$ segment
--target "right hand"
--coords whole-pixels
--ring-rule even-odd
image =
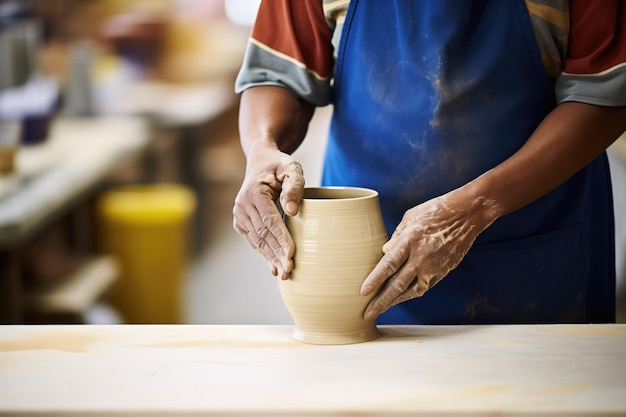
[[[292,216],[296,214],[304,193],[304,177],[301,165],[292,157],[273,146],[258,144],[251,149],[247,156],[246,173],[241,187],[236,197],[233,212],[233,228],[246,239],[250,246],[262,255],[267,262],[273,275],[287,280],[294,266],[293,260],[295,245],[276,204],[277,198],[285,215]]]

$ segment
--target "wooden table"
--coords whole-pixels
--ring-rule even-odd
[[[207,325],[123,325],[116,326],[0,326],[0,415],[23,413],[41,415],[177,415],[297,416],[348,415],[373,416],[406,415],[467,416],[502,415],[581,416],[626,415],[626,325],[448,326],[382,326],[383,336],[377,340],[356,345],[320,346],[303,344],[290,339],[291,326]]]

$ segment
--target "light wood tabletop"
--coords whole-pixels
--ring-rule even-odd
[[[0,415],[19,413],[42,415],[233,415],[250,416],[283,415],[295,416],[350,415],[374,416],[405,415],[504,415],[579,416],[626,415],[626,325],[610,325],[426,326],[382,326],[383,336],[373,341],[350,345],[321,346],[304,344],[291,339],[292,326],[225,325],[0,326]]]

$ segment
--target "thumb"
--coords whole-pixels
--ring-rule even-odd
[[[285,214],[289,216],[293,216],[297,214],[299,205],[303,198],[305,181],[301,165],[295,161],[289,164],[282,177],[282,189],[280,195],[280,203]]]

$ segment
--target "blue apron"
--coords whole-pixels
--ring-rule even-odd
[[[513,155],[525,142],[540,122],[555,106],[554,88],[545,71],[524,2],[520,0],[350,1],[339,48],[333,92],[334,111],[326,154],[322,184],[360,186],[377,189],[389,234],[396,227],[407,209],[461,186]],[[607,159],[605,153],[556,190],[512,214],[502,217],[480,236],[461,264],[423,297],[400,304],[379,317],[379,324],[417,324],[614,322],[615,294],[614,234],[611,187]]]

